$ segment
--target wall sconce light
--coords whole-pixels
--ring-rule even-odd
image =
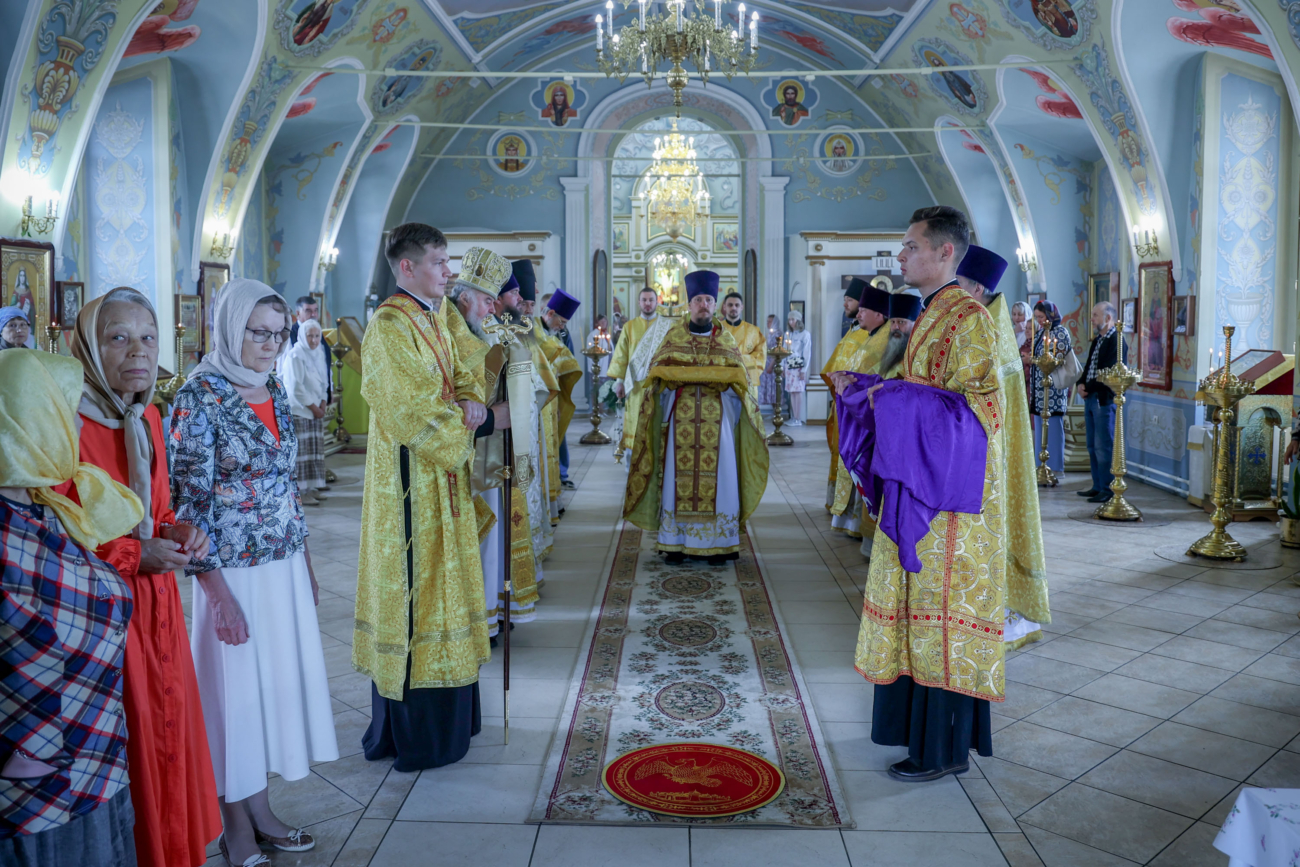
[[[327,250],[323,251],[319,262],[319,266],[323,271],[328,272],[332,271],[336,267],[338,254],[338,249],[334,247]]]
[[[23,201],[20,230],[23,237],[32,237],[32,233],[41,234],[47,234],[53,230],[58,216],[58,194],[50,194],[45,203],[45,217],[36,217],[34,211],[34,197],[28,194]]]
[[[228,259],[233,253],[235,249],[235,245],[230,232],[224,232],[219,243],[217,233],[213,233],[213,239],[210,248],[210,254],[219,259]]]
[[[1134,224],[1132,228],[1133,244],[1139,258],[1152,257],[1159,255],[1158,239],[1155,233],[1147,229],[1140,228],[1138,224]]]
[[[1017,248],[1017,256],[1020,267],[1022,271],[1027,272],[1031,270],[1037,269],[1038,265],[1035,257],[1032,251],[1022,248]]]

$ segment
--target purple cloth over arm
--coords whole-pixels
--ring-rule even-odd
[[[898,546],[901,565],[909,572],[920,572],[921,566],[915,546],[929,531],[931,521],[941,510],[974,514],[981,512],[988,443],[985,431],[962,395],[925,385],[897,380],[884,381],[877,375],[852,374],[857,381],[836,399],[840,455],[872,513],[878,515],[880,529]],[[870,387],[883,384],[876,394],[874,411],[867,396]]]

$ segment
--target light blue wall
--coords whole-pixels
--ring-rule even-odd
[[[239,234],[235,257],[232,263],[232,276],[253,279],[263,282],[267,281],[266,266],[268,245],[266,219],[266,194],[263,174],[259,175],[248,203],[243,224]]]
[[[1095,220],[1097,243],[1094,251],[1095,271],[1100,272],[1120,272],[1123,259],[1127,254],[1127,233],[1124,216],[1112,176],[1105,162],[1099,161],[1092,166],[1096,184],[1095,206]]]
[[[154,119],[152,115],[153,84],[147,76],[111,86],[106,92],[87,145],[82,169],[86,179],[86,242],[87,250],[86,299],[99,296],[118,286],[131,286],[157,302],[159,276],[155,271],[155,243],[168,243],[168,228],[153,225],[155,196],[169,193],[155,189],[153,184],[155,160],[167,158],[153,153]],[[162,295],[170,294],[172,275],[162,275]]]
[[[358,130],[354,125],[341,125],[338,129],[287,152],[273,146],[266,162],[263,178],[266,194],[266,222],[271,242],[266,265],[267,281],[275,290],[291,300],[308,292],[311,287],[312,272],[317,266],[320,256],[320,232],[339,174],[347,157],[349,144]]]

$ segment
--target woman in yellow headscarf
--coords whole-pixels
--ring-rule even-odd
[[[132,829],[134,817],[127,780],[126,730],[123,715],[121,666],[133,602],[130,591],[114,569],[92,553],[100,544],[129,532],[145,515],[138,497],[98,468],[79,462],[77,411],[84,375],[78,361],[25,348],[0,353],[0,716],[6,721],[0,740],[0,863],[37,864],[47,867],[113,867],[137,864]],[[75,483],[80,503],[53,490],[70,479]]]

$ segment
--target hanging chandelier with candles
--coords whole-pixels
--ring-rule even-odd
[[[602,71],[622,82],[630,75],[639,71],[648,85],[652,84],[661,63],[672,62],[665,81],[673,92],[676,116],[681,117],[682,91],[689,80],[682,62],[690,60],[705,84],[711,71],[720,72],[729,80],[738,73],[749,74],[757,58],[757,26],[760,15],[755,10],[746,22],[744,3],[738,4],[738,26],[742,29],[748,24],[748,41],[741,31],[723,26],[722,0],[712,0],[713,16],[706,15],[705,0],[695,0],[696,10],[688,15],[685,10],[686,0],[664,0],[664,13],[647,15],[647,0],[639,0],[639,23],[614,31],[614,0],[606,0],[606,16],[596,15],[597,60]]]
[[[692,223],[707,220],[711,197],[703,174],[697,165],[693,136],[689,140],[677,130],[677,118],[673,118],[671,131],[663,138],[656,137],[652,165],[648,170],[647,215],[651,221],[660,225],[674,241],[678,239]]]

